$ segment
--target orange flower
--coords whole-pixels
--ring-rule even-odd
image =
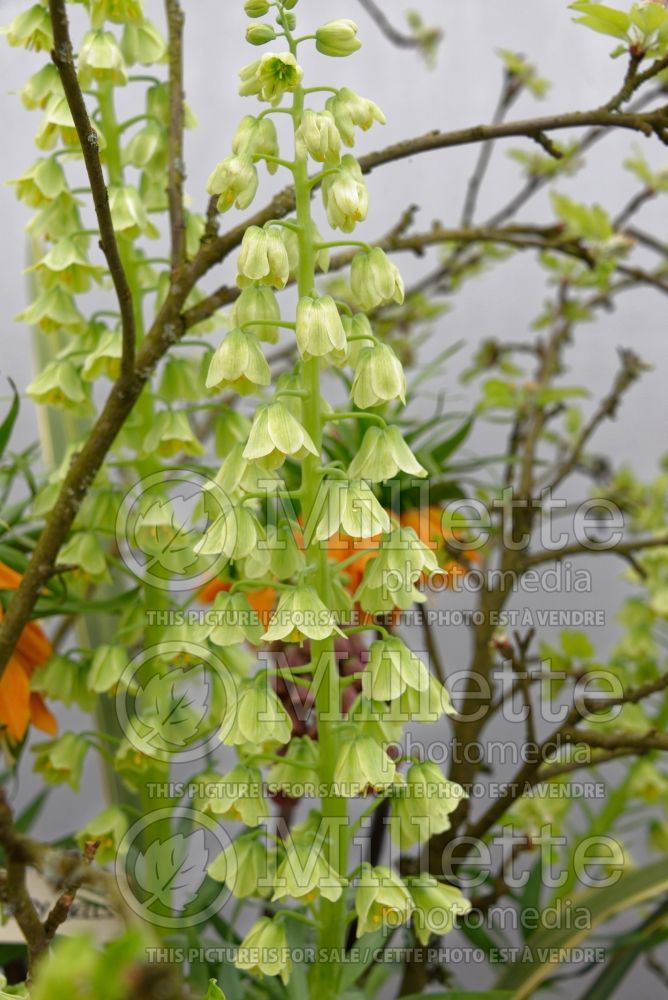
[[[276,590],[271,587],[266,587],[256,590],[249,590],[246,594],[249,604],[258,614],[263,625],[267,626],[276,601]],[[198,596],[201,603],[212,603],[218,594],[225,591],[229,591],[232,585],[232,581],[226,581],[216,578],[204,586],[200,591]]]
[[[443,575],[446,579],[466,575],[468,564],[480,562],[480,556],[476,550],[463,550],[460,558],[453,557],[447,548],[447,541],[457,537],[455,533],[444,529],[442,522],[443,512],[440,508],[431,506],[424,508],[414,508],[403,513],[400,518],[401,526],[412,528],[423,543],[436,553]]]
[[[25,627],[0,679],[0,725],[4,726],[10,738],[17,743],[23,738],[30,722],[39,729],[51,735],[57,734],[57,722],[39,694],[30,690],[30,678],[35,669],[48,661],[52,653],[52,647],[38,623],[29,622]],[[0,590],[17,589],[22,576],[0,561]],[[0,621],[3,615],[0,608]]]

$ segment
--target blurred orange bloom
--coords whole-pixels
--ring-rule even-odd
[[[267,626],[276,601],[276,590],[270,586],[259,589],[246,591],[246,596],[249,603],[259,616],[261,623]],[[200,591],[198,596],[201,603],[213,603],[217,595],[224,591],[229,591],[232,585],[231,581],[226,581],[216,578],[204,586]]]
[[[447,549],[447,542],[457,537],[455,533],[443,528],[442,520],[443,514],[441,508],[429,506],[425,508],[414,508],[403,513],[400,518],[401,526],[412,528],[422,542],[434,552],[439,562],[443,575],[446,579],[451,579],[455,576],[464,576],[467,571],[467,564],[476,564],[480,562],[480,556],[476,550],[462,550],[460,559],[454,557]]]
[[[48,661],[52,654],[52,648],[45,634],[36,622],[29,622],[25,627],[0,679],[0,723],[13,741],[20,741],[24,736],[30,723],[50,735],[57,734],[57,722],[39,694],[30,690],[30,678],[35,669]],[[22,576],[0,561],[0,590],[17,589]],[[3,613],[0,607],[0,621]]]

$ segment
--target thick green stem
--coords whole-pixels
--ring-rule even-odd
[[[348,851],[347,828],[348,815],[346,798],[333,794],[333,777],[338,754],[340,707],[339,679],[333,637],[325,640],[311,643],[311,657],[322,680],[316,693],[320,755],[320,778],[326,790],[322,802],[323,821],[328,825],[331,864],[342,874],[346,872]],[[320,898],[318,950],[328,957],[313,966],[313,994],[323,998],[335,996],[338,992],[342,956],[345,943],[346,913],[345,900],[343,895],[336,903]],[[320,360],[316,358],[302,364],[303,387],[308,393],[308,400],[304,408],[304,425],[320,453],[304,460],[302,478],[302,500],[304,519],[308,522],[316,502],[323,476],[322,468],[323,414],[320,381]],[[294,172],[300,257],[297,279],[299,296],[312,294],[315,282],[315,248],[312,237],[310,197],[311,193],[306,156],[296,150]],[[327,550],[314,539],[306,550],[309,565],[315,567],[315,587],[324,604],[331,607],[331,584]],[[304,108],[304,91],[300,89],[295,95],[293,107],[294,127],[298,128]]]

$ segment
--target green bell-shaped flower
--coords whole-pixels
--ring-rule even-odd
[[[317,450],[310,436],[281,400],[257,408],[247,443],[243,453],[244,457],[251,460],[260,460],[270,468],[278,468],[287,456],[302,460],[307,454],[318,455]]]
[[[262,916],[252,927],[239,946],[235,964],[237,968],[250,972],[258,976],[280,976],[284,984],[288,983],[292,969],[292,963],[284,922]]]
[[[395,765],[382,746],[372,737],[358,734],[351,728],[350,733],[339,752],[334,774],[334,784],[340,789],[339,793],[347,798],[365,795],[370,791],[379,792],[393,785],[395,781],[396,769]]]
[[[101,283],[105,272],[104,268],[90,264],[82,245],[82,238],[64,238],[53,245],[43,258],[27,270],[38,274],[42,287],[47,289],[58,285],[73,293],[81,293],[89,290],[92,282]]]
[[[236,328],[227,335],[212,356],[206,379],[206,388],[231,388],[241,395],[247,395],[262,387],[268,386],[271,381],[271,371],[260,346],[253,334]]]
[[[149,219],[139,191],[135,187],[114,185],[109,187],[109,202],[114,228],[117,233],[122,233],[133,240],[142,235],[152,239],[158,238],[159,233]]]
[[[279,157],[280,151],[277,132],[275,124],[269,117],[259,118],[249,115],[243,118],[239,124],[232,144],[233,152],[240,157],[246,157],[251,159],[268,157],[273,158]],[[269,173],[274,174],[278,168],[278,164],[270,159],[265,162]]]
[[[390,713],[399,721],[410,721],[426,723],[433,723],[437,721],[444,715],[453,716],[457,714],[452,704],[447,689],[433,675],[429,673],[429,684],[425,690],[417,690],[408,686],[401,696],[390,704]]]
[[[322,194],[328,221],[332,228],[341,230],[346,233],[352,232],[357,224],[366,218],[368,210],[368,193],[358,161],[352,155],[348,154],[343,157],[339,166],[325,176],[322,183]]]
[[[390,530],[390,520],[388,514],[382,507],[369,486],[362,481],[352,482],[345,480],[332,479],[324,482],[322,489],[322,512],[315,530],[315,538],[319,541],[328,539],[340,531],[353,538],[372,538]]]
[[[118,683],[129,661],[126,647],[104,644],[95,649],[86,681],[88,689],[92,692],[100,694],[114,689]]]
[[[53,36],[49,11],[45,5],[37,3],[16,16],[4,31],[9,45],[16,47],[23,47],[30,50],[49,52],[53,47]]]
[[[357,313],[353,316],[342,315],[342,321],[348,342],[348,348],[346,361],[353,369],[357,367],[361,353],[367,347],[373,345],[374,337],[370,322],[367,316],[362,313]]]
[[[369,313],[380,306],[392,303],[402,304],[404,300],[404,284],[398,268],[378,246],[356,254],[351,265],[351,286],[354,298],[361,309]]]
[[[351,390],[351,396],[356,406],[362,409],[373,408],[399,399],[405,405],[406,397],[406,380],[402,365],[391,347],[385,344],[379,343],[361,350]]]
[[[387,745],[399,743],[402,737],[403,727],[401,722],[395,720],[386,703],[373,701],[361,693],[355,700],[348,713],[348,719],[355,724],[356,728],[360,734],[370,736],[378,743]]]
[[[63,88],[57,68],[53,63],[48,63],[30,77],[19,93],[23,106],[29,110],[46,107],[50,99],[54,95],[63,96]]]
[[[334,634],[342,634],[337,624],[335,613],[324,604],[313,587],[302,585],[282,591],[277,607],[272,614],[268,628],[263,637],[264,641],[271,642],[279,640],[300,641],[304,638],[316,641],[320,641]]]
[[[390,636],[388,638],[374,641],[369,650],[369,661],[363,676],[363,693],[374,701],[391,701],[397,698],[409,687],[417,691],[427,690],[429,682],[429,672],[427,668],[398,637]]]
[[[237,838],[211,862],[207,870],[209,877],[216,881],[226,883],[233,895],[239,900],[251,897],[268,898],[271,894],[276,874],[276,852],[274,848],[269,849],[255,831]]]
[[[284,859],[278,867],[276,875],[276,887],[272,897],[273,901],[287,897],[303,900],[310,903],[320,896],[330,901],[335,901],[341,897],[346,881],[333,868],[328,862],[324,854],[326,843],[322,836],[309,842],[291,842]]]
[[[45,106],[45,114],[35,137],[35,145],[42,150],[50,150],[54,148],[59,140],[64,146],[78,151],[78,137],[72,116],[65,96],[61,93],[54,93]]]
[[[261,100],[277,106],[286,92],[293,92],[299,87],[304,72],[298,64],[294,55],[288,51],[282,53],[267,53],[257,60],[242,68],[239,74],[241,83],[238,93],[242,96],[256,96]]]
[[[413,764],[409,767],[404,784],[397,789],[392,800],[393,819],[392,830],[393,840],[403,848],[429,840],[433,836],[451,828],[451,815],[468,795],[459,784],[447,780],[437,765],[430,761]]]
[[[330,360],[339,365],[344,362],[347,350],[347,340],[336,304],[330,295],[320,297],[303,296],[298,302],[296,321],[296,339],[302,359],[307,361],[315,357]]]
[[[29,206],[35,208],[51,202],[67,189],[67,181],[60,161],[51,157],[39,159],[18,178],[8,183],[15,185],[17,198]]]
[[[105,330],[95,347],[87,356],[81,372],[83,378],[88,381],[93,381],[100,377],[104,376],[111,380],[115,380],[120,373],[123,344],[121,330]]]
[[[245,231],[242,241],[238,261],[237,285],[242,289],[255,282],[281,289],[287,284],[290,276],[290,267],[288,255],[279,227],[273,226],[262,228],[251,226]]]
[[[345,144],[350,147],[354,146],[355,136],[355,126],[366,132],[374,122],[385,124],[386,119],[382,111],[373,101],[363,98],[348,88],[343,88],[327,100],[326,107],[333,115],[338,129]]]
[[[417,878],[411,880],[409,884],[414,906],[412,917],[416,935],[423,946],[428,945],[431,934],[444,936],[454,928],[457,917],[466,915],[471,909],[471,904],[457,887],[438,882],[432,875],[422,874]]]
[[[217,207],[219,211],[224,213],[234,206],[243,211],[252,203],[258,188],[258,176],[256,168],[248,156],[229,156],[218,164],[209,177],[207,184],[207,190],[210,194],[218,195]]]
[[[384,428],[372,426],[367,429],[360,448],[350,464],[348,471],[349,478],[376,483],[394,479],[400,471],[410,476],[422,478],[427,476],[427,470],[420,465],[402,436],[398,427],[394,426]]]
[[[358,919],[357,928],[357,937],[377,930],[382,926],[394,928],[409,920],[415,907],[410,893],[401,878],[388,867],[380,866],[372,867],[366,863],[362,869],[355,895],[355,907]]]
[[[149,175],[161,178],[167,168],[168,156],[168,148],[164,128],[159,122],[150,120],[139,130],[132,137],[123,151],[123,164],[133,166],[144,171]]]
[[[298,527],[285,519],[277,527],[269,526],[267,530],[267,544],[269,552],[269,562],[271,573],[279,580],[288,580],[297,575],[305,568],[305,553],[298,543]]]
[[[248,746],[257,750],[258,746],[264,748],[288,743],[291,737],[292,725],[287,712],[264,676],[242,684],[235,699],[228,702],[222,724],[221,739],[226,745]]]
[[[92,409],[87,388],[81,377],[80,372],[72,362],[67,360],[57,360],[47,364],[44,368],[26,388],[26,394],[37,403],[44,405],[49,405],[69,410],[75,410],[88,412]]]
[[[332,114],[328,111],[318,112],[306,109],[296,134],[297,148],[302,156],[309,154],[314,161],[331,165],[339,164],[341,157],[341,137]]]
[[[229,560],[237,561],[246,557],[257,547],[262,530],[255,514],[245,506],[229,506],[225,507],[216,519],[208,528],[204,536],[195,546],[194,550],[197,555],[223,555]]]
[[[245,594],[238,592],[232,594],[227,592],[221,592],[216,597],[208,617],[215,618],[215,623],[208,634],[209,640],[215,645],[224,647],[248,641],[253,645],[259,645],[262,636],[263,630],[258,613],[250,604]]]
[[[280,308],[276,295],[271,287],[252,285],[243,289],[233,306],[230,315],[231,325],[242,328],[262,341],[274,344],[278,341],[281,316]]]
[[[81,332],[85,326],[85,322],[72,297],[66,290],[59,285],[55,285],[37,297],[33,303],[26,309],[15,317],[17,321],[27,323],[32,326],[36,326],[47,333],[62,331],[73,334]]]
[[[262,773],[259,769],[242,763],[235,766],[223,776],[208,772],[199,775],[193,781],[196,791],[193,802],[195,808],[207,815],[217,818],[225,817],[235,821],[241,822],[250,827],[255,827],[263,823],[269,812],[263,789]]]
[[[166,61],[167,47],[164,39],[154,25],[147,18],[137,22],[128,22],[124,29],[121,42],[121,49],[127,65],[139,64],[149,66]]]
[[[78,73],[81,86],[87,89],[91,88],[94,82],[104,83],[118,86],[127,84],[127,71],[121,50],[113,33],[102,30],[94,30],[86,33],[81,43],[78,54]]]
[[[154,415],[152,425],[142,444],[142,454],[146,456],[160,455],[164,457],[172,457],[179,454],[200,455],[204,453],[204,448],[192,430],[186,414],[182,411],[162,410]]]
[[[69,731],[57,739],[37,744],[32,747],[32,751],[35,755],[34,771],[42,776],[43,780],[48,784],[58,784],[67,783],[74,791],[78,791],[83,770],[85,758],[88,748],[88,744],[85,738]]]

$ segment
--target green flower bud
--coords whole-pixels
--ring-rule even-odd
[[[321,835],[307,843],[291,843],[284,859],[278,867],[276,875],[276,887],[271,901],[290,897],[308,902],[312,902],[320,896],[333,902],[341,897],[343,888],[347,883],[328,863],[323,853],[325,838]]]
[[[253,45],[260,46],[268,43],[276,38],[276,33],[272,25],[264,23],[252,24],[247,27],[246,34],[246,41]]]
[[[245,594],[238,592],[233,594],[222,592],[217,595],[212,607],[212,613],[215,614],[216,624],[212,626],[207,636],[212,644],[223,647],[240,643],[247,641],[256,646],[260,644],[263,628],[257,611],[252,608]]]
[[[26,392],[29,397],[39,404],[55,406],[69,410],[80,410],[90,411],[91,406],[87,390],[82,380],[80,372],[72,362],[66,360],[60,361],[56,360],[47,364],[45,368],[37,375],[27,387]]]
[[[222,817],[241,822],[250,827],[258,826],[267,818],[268,812],[267,802],[264,796],[262,774],[259,768],[238,764],[222,777],[209,773],[198,775],[194,782],[197,787],[197,793],[194,798],[194,807],[205,814],[216,818]]]
[[[116,859],[118,848],[129,827],[127,816],[122,809],[116,806],[111,806],[89,821],[76,837],[77,844],[83,850],[88,842],[97,842],[98,846],[95,855],[96,864],[104,865]]]
[[[405,784],[395,791],[392,801],[392,808],[396,821],[392,826],[393,839],[402,849],[417,843],[425,842],[435,835],[450,829],[451,823],[450,816],[468,795],[461,786],[446,779],[437,765],[429,761],[420,763],[412,764],[408,770]]]
[[[323,486],[323,511],[315,529],[315,539],[321,541],[330,538],[340,530],[352,538],[372,538],[390,530],[390,522],[388,514],[381,506],[370,487],[362,481],[352,482],[345,480],[327,480]]]
[[[45,115],[35,137],[35,145],[42,150],[52,150],[60,139],[64,146],[78,150],[78,136],[66,98],[61,94],[54,94],[47,103],[45,109]]]
[[[282,4],[285,10],[291,11],[297,4],[298,0],[282,0]]]
[[[34,771],[42,776],[44,781],[48,784],[56,784],[67,783],[74,791],[78,792],[88,745],[83,737],[70,732],[65,734],[57,739],[34,745],[31,750],[35,755]]]
[[[343,57],[353,54],[362,46],[357,37],[358,26],[350,19],[340,19],[328,23],[316,29],[316,48],[322,54],[333,57]]]
[[[134,134],[123,151],[123,161],[125,165],[131,165],[156,176],[163,174],[167,166],[167,145],[164,129],[157,121],[149,121],[145,126]]]
[[[15,317],[17,321],[24,322],[38,327],[46,333],[61,331],[69,333],[80,333],[85,326],[85,322],[74,301],[70,294],[58,284],[44,292],[26,309]]]
[[[88,381],[93,381],[103,376],[113,381],[117,378],[120,372],[123,344],[121,330],[106,330],[101,336],[92,352],[87,355],[81,373],[83,378]]]
[[[297,797],[293,795],[293,791],[301,791],[305,784],[317,784],[318,780],[319,754],[319,744],[307,736],[293,738],[288,745],[285,753],[279,762],[274,763],[270,769],[267,778],[267,783],[270,790],[276,790],[288,796]]]
[[[351,390],[351,395],[355,405],[362,409],[375,407],[398,399],[405,405],[406,381],[402,365],[391,347],[385,344],[374,344],[373,346],[364,348],[360,355]]]
[[[224,555],[229,560],[237,561],[246,557],[256,548],[261,534],[261,528],[254,514],[245,506],[227,506],[211,525],[195,548],[196,553],[202,555]]]
[[[281,290],[287,283],[290,275],[289,258],[278,227],[259,228],[251,225],[245,232],[242,240],[238,263],[237,285],[242,289],[254,282],[270,285]]]
[[[304,584],[296,587],[283,590],[276,608],[272,614],[268,628],[263,637],[265,641],[270,642],[279,640],[300,641],[305,638],[315,641],[323,640],[334,634],[342,634],[337,624],[334,612],[327,608],[313,588]]]
[[[53,47],[53,36],[48,8],[38,3],[17,15],[4,31],[8,42],[13,47],[22,47],[39,51],[50,51]]]
[[[248,395],[260,387],[269,385],[271,381],[271,373],[261,348],[253,334],[236,328],[227,335],[212,356],[206,379],[206,388],[231,388],[242,395]]]
[[[81,293],[90,290],[92,280],[100,284],[105,272],[102,267],[91,265],[82,249],[82,239],[77,237],[63,239],[53,246],[41,260],[27,270],[38,274],[42,288],[48,288],[59,285],[74,293]]]
[[[267,917],[261,917],[252,927],[239,946],[235,964],[237,968],[250,972],[258,976],[280,976],[284,984],[288,983],[292,969],[292,962],[289,956],[288,941],[284,923]]]
[[[365,795],[370,791],[379,792],[393,785],[395,781],[396,769],[395,765],[382,746],[372,737],[365,735],[356,735],[356,730],[351,730],[352,738],[346,740],[340,750],[335,769],[333,781],[338,786],[340,794],[347,797]]]
[[[316,162],[334,165],[339,164],[341,157],[341,137],[337,128],[332,114],[328,111],[320,112],[306,110],[296,134],[297,147],[300,155],[310,155]]]
[[[252,202],[258,187],[258,179],[257,170],[249,158],[243,157],[231,156],[220,162],[209,177],[207,184],[207,191],[211,194],[219,195],[217,205],[219,212],[227,212],[233,205],[242,210],[246,209]]]
[[[360,877],[355,897],[355,906],[358,918],[357,937],[377,930],[384,925],[394,927],[409,920],[414,908],[412,897],[401,878],[386,866],[378,866],[374,868],[365,863]]]
[[[231,325],[238,327],[242,327],[249,333],[261,340],[274,344],[278,341],[281,316],[280,307],[274,291],[270,287],[251,285],[243,290],[233,306],[230,315]],[[277,325],[265,325],[275,321]]]
[[[398,427],[394,426],[383,428],[372,426],[367,429],[360,448],[350,464],[348,474],[351,479],[360,479],[374,483],[394,479],[400,471],[412,477],[425,477],[427,473],[414,456],[402,436]]]
[[[82,41],[78,56],[78,73],[81,85],[85,88],[90,88],[94,81],[116,85],[125,85],[127,81],[127,73],[121,50],[113,33],[101,30],[87,32]]]
[[[134,240],[141,234],[155,240],[159,235],[158,231],[149,220],[139,191],[131,186],[121,186],[115,185],[109,187],[109,203],[115,231],[123,234]]]
[[[24,107],[30,110],[46,107],[50,98],[55,95],[63,96],[63,90],[58,71],[53,63],[49,63],[30,77],[20,92],[21,101]]]
[[[399,270],[381,249],[377,247],[369,251],[358,253],[353,259],[351,267],[351,288],[356,301],[362,310],[369,312],[380,306],[394,302],[401,304],[404,300],[404,285]]]
[[[250,158],[259,157],[278,157],[280,152],[277,132],[275,124],[269,117],[259,118],[248,115],[241,120],[233,141],[233,151],[237,156]],[[266,165],[270,174],[274,174],[278,168],[278,164],[268,160]]]
[[[410,890],[415,906],[413,913],[413,922],[416,934],[423,947],[428,945],[431,934],[442,936],[450,932],[454,927],[456,918],[467,914],[471,910],[471,905],[458,888],[439,882],[431,875],[421,874],[418,879],[410,880]]]
[[[373,102],[358,95],[348,88],[342,88],[326,102],[326,108],[332,113],[344,143],[351,148],[354,144],[355,136],[355,126],[365,131],[369,130],[374,121],[385,125],[386,119],[380,108]]]
[[[165,41],[156,28],[150,21],[144,20],[138,23],[128,22],[124,29],[121,42],[121,49],[127,65],[139,64],[148,66],[166,61],[167,47]]]
[[[335,229],[340,229],[348,234],[353,231],[357,223],[365,219],[368,211],[368,193],[358,161],[352,155],[348,154],[342,158],[340,166],[332,174],[328,174],[322,181],[322,194],[329,224]]]
[[[99,694],[112,690],[117,684],[128,663],[128,654],[124,647],[105,644],[97,647],[93,655],[87,679],[87,686],[90,691]]]
[[[328,359],[341,364],[345,358],[347,342],[337,307],[330,295],[319,297],[303,296],[298,302],[296,321],[296,339],[302,359],[307,361],[315,357]]]
[[[295,57],[291,52],[283,53],[267,53],[259,59],[244,67],[240,72],[241,85],[239,89],[240,96],[251,96],[256,95],[259,99],[275,105],[279,103],[286,92],[294,92],[300,85],[303,75],[303,70],[297,63]]]
[[[276,852],[274,848],[268,850],[265,844],[255,831],[239,837],[214,859],[207,869],[209,877],[216,881],[226,883],[234,896],[239,899],[253,897],[268,898],[271,894],[276,872]]]
[[[247,0],[244,4],[244,10],[247,16],[253,18],[257,18],[265,16],[268,12],[270,8],[269,0]]]
[[[287,712],[264,676],[260,675],[258,679],[242,684],[235,700],[228,701],[222,725],[221,739],[226,745],[249,746],[256,752],[258,746],[264,749],[287,743],[291,737],[292,725]]]
[[[280,400],[257,408],[248,440],[243,454],[246,459],[260,460],[270,468],[277,468],[287,456],[300,459],[309,453],[317,456],[317,450],[310,437],[304,428]]]
[[[419,691],[425,690],[429,683],[429,672],[427,668],[400,639],[391,636],[386,639],[373,641],[369,651],[369,662],[363,676],[363,693],[375,701],[390,701],[396,699],[409,687]]]
[[[160,455],[164,457],[172,457],[180,454],[193,455],[202,455],[204,450],[202,444],[195,436],[185,413],[181,411],[163,410],[154,415],[151,428],[143,441],[142,452],[144,456]]]
[[[57,159],[49,158],[45,159],[39,159],[18,178],[8,183],[16,186],[16,194],[19,200],[31,207],[36,208],[52,201],[67,189],[67,182],[62,167]]]

